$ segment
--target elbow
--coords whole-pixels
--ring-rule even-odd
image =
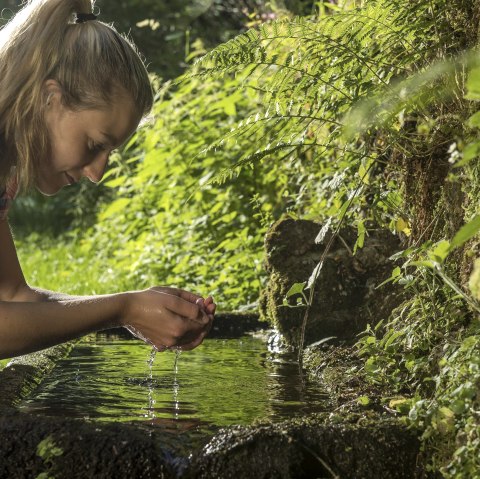
[[[5,302],[9,302],[20,301],[18,302],[26,301],[28,296],[28,292],[31,291],[27,283],[26,282],[22,282],[17,284],[0,284],[0,301]]]

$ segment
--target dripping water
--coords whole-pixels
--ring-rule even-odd
[[[178,399],[179,385],[177,378],[178,368],[178,364],[179,358],[181,354],[181,349],[175,349],[174,372],[173,391],[174,419],[178,419],[179,415],[179,403]]]
[[[154,407],[156,402],[154,398],[155,386],[155,382],[153,376],[153,366],[158,349],[153,346],[150,355],[147,361],[148,369],[148,405],[146,417],[153,419],[155,419],[155,411]],[[175,356],[173,370],[173,400],[174,418],[178,420],[180,406],[178,398],[179,389],[179,385],[177,377],[178,373],[178,366],[179,360],[182,350],[178,348],[174,349]]]
[[[154,407],[156,402],[153,396],[154,390],[155,388],[153,378],[153,365],[157,352],[157,348],[153,347],[152,348],[149,359],[147,360],[147,364],[149,369],[148,386],[148,405],[146,417],[148,417],[153,420],[155,417]]]

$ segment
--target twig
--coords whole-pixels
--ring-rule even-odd
[[[350,199],[336,228],[329,240],[317,266],[315,274],[310,287],[309,301],[308,302],[302,324],[298,356],[298,362],[301,370],[303,361],[302,360],[304,345],[306,327],[311,307],[313,303],[313,299],[316,282],[322,269],[326,257],[329,252],[334,241],[338,235],[341,227],[348,211],[351,205],[361,189],[364,185],[363,181],[370,171],[375,162],[372,162],[366,170],[353,194]]]
[[[332,478],[333,479],[340,479],[340,476],[335,473],[332,469],[326,462],[324,459],[323,459],[315,452],[310,448],[304,444],[300,443],[301,446],[305,449],[320,462],[323,467],[331,474]]]

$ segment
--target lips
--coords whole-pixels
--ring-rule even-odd
[[[69,184],[72,185],[76,183],[76,180],[71,176],[67,173],[65,171],[65,177],[66,175]]]

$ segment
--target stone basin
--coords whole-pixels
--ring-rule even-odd
[[[419,443],[415,433],[407,430],[395,419],[381,420],[352,415],[345,418],[324,411],[278,422],[258,421],[254,424],[224,427],[191,450],[186,462],[183,457],[182,464],[173,446],[178,439],[172,431],[161,427],[149,429],[130,423],[88,421],[59,416],[50,417],[22,412],[16,407],[24,398],[30,395],[47,376],[55,374],[55,365],[71,353],[76,343],[67,343],[40,352],[15,359],[0,372],[0,478],[50,477],[61,478],[258,478],[406,478],[415,477]],[[266,327],[255,315],[219,314],[211,336],[243,334],[247,330],[256,330]]]

